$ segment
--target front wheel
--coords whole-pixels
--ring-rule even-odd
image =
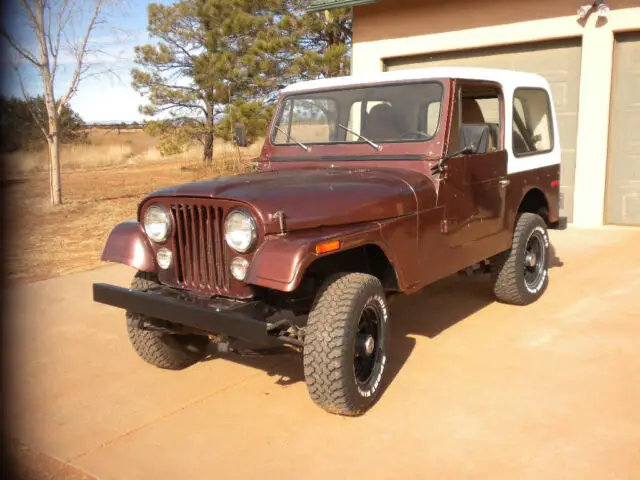
[[[512,248],[501,255],[492,267],[493,279],[493,289],[496,297],[500,302],[518,305],[530,304],[540,298],[547,288],[549,280],[548,270],[550,242],[545,222],[540,216],[532,213],[524,213],[518,217],[514,230]]]
[[[388,341],[388,306],[382,285],[376,277],[360,273],[343,273],[331,277],[323,285],[310,312],[306,329],[303,355],[305,379],[310,396],[315,403],[330,413],[351,416],[361,415],[378,400],[387,359]]]

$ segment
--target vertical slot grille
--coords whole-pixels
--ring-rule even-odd
[[[226,274],[224,244],[220,222],[223,216],[223,212],[221,208],[213,206],[204,206],[186,203],[179,203],[171,207],[176,226],[175,241],[175,262],[176,280],[179,285],[190,289],[214,293],[224,289],[228,289],[230,280]]]

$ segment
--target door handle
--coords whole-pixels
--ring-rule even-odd
[[[510,180],[508,179],[502,178],[504,179],[499,179],[498,181],[501,186],[506,186],[510,184]]]

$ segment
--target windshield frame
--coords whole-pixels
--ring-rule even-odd
[[[309,95],[330,93],[351,90],[375,89],[382,87],[399,87],[411,85],[436,84],[441,87],[440,107],[437,122],[437,126],[433,134],[429,137],[401,140],[374,140],[378,145],[383,145],[387,148],[394,146],[408,146],[412,144],[423,144],[433,141],[442,136],[443,122],[447,114],[449,85],[443,79],[437,78],[418,79],[362,84],[294,91],[282,95],[274,112],[268,134],[267,139],[272,146],[278,148],[300,148],[296,143],[299,139],[292,136],[289,143],[275,143],[278,132],[276,126],[283,127],[277,123],[281,118],[287,105],[287,101],[291,99],[302,98]],[[369,148],[368,142],[361,138],[355,140],[347,141],[311,142],[305,141],[301,143],[311,147],[332,147],[345,148],[365,145]],[[339,128],[337,121],[335,127]],[[365,109],[364,103],[361,110]]]

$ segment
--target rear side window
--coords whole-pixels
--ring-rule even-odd
[[[512,147],[515,155],[519,156],[539,154],[551,151],[554,145],[550,101],[548,94],[545,90],[521,88],[515,91],[513,109],[513,128]]]

